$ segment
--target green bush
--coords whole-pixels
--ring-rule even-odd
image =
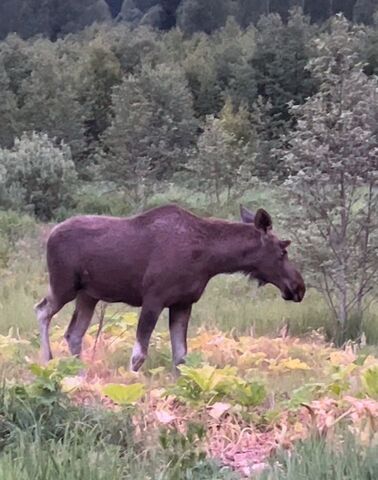
[[[2,166],[4,180],[1,201],[4,207],[33,214],[41,220],[50,220],[62,208],[69,208],[72,204],[72,195],[76,186],[77,175],[72,159],[70,147],[62,143],[57,145],[44,134],[31,133],[33,134],[23,134],[15,143],[13,149],[0,149],[0,166]]]

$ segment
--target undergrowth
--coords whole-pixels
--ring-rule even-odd
[[[39,339],[33,305],[44,294],[47,283],[41,239],[33,221],[8,214],[0,218],[0,241],[6,240],[0,250],[0,374],[4,379],[0,389],[0,480],[203,480],[237,479],[242,475],[257,479],[259,474],[247,462],[265,442],[270,447],[258,454],[264,469],[261,480],[372,480],[378,478],[377,463],[378,370],[375,346],[367,345],[356,352],[353,345],[345,352],[332,349],[325,341],[331,334],[327,310],[320,296],[311,289],[301,305],[286,304],[273,288],[258,289],[241,276],[222,276],[211,281],[204,296],[194,309],[190,328],[189,355],[178,382],[171,376],[171,356],[167,319],[164,314],[152,339],[148,360],[137,377],[126,370],[135,336],[137,311],[118,305],[107,308],[104,328],[95,353],[96,319],[85,338],[85,365],[71,359],[55,361],[44,367],[37,365]],[[52,349],[59,359],[68,354],[63,335],[73,309],[69,305],[54,318],[51,333]],[[368,342],[375,342],[378,337],[376,305],[372,304],[366,315],[364,329]],[[343,418],[343,434],[332,448],[328,431]],[[274,456],[275,451],[286,446],[292,452]],[[77,376],[84,367],[85,376]]]
[[[260,480],[303,480],[307,479],[316,480],[373,480],[378,478],[378,446],[369,447],[358,445],[352,435],[343,431],[339,438],[332,443],[323,439],[315,437],[299,443],[291,454],[286,453],[277,457],[270,470],[263,474]]]
[[[27,386],[3,381],[0,398],[0,480],[74,480],[131,479],[135,480],[158,479],[174,480],[180,478],[185,479],[227,479],[236,478],[229,469],[222,468],[213,461],[207,459],[203,448],[204,428],[195,424],[190,425],[185,435],[172,428],[163,428],[157,431],[145,432],[145,437],[150,438],[149,442],[136,437],[132,416],[133,409],[129,406],[117,412],[105,409],[98,405],[89,406],[75,405],[59,387],[61,376],[58,368],[54,368],[55,377],[33,367],[37,377]],[[75,368],[72,362],[61,362],[60,373],[73,373]]]

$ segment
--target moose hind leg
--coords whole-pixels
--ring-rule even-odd
[[[34,307],[37,317],[39,324],[40,335],[41,343],[41,351],[42,361],[45,363],[52,359],[52,355],[50,343],[49,338],[49,328],[52,317],[59,311],[60,307],[54,299],[54,297],[49,295],[43,299]]]
[[[169,309],[169,324],[174,368],[176,375],[178,372],[177,366],[185,362],[185,358],[187,353],[187,335],[188,325],[191,313],[192,305],[184,307],[182,306],[174,306]]]
[[[160,314],[162,310],[160,304],[152,302],[145,302],[142,307],[141,313],[138,322],[136,340],[131,357],[130,366],[131,371],[137,372],[143,364],[147,356],[148,348],[151,335],[155,327]]]
[[[82,348],[82,340],[91,322],[95,307],[98,301],[82,292],[77,295],[75,310],[69,325],[64,335],[69,347],[71,354],[75,356],[80,356]]]

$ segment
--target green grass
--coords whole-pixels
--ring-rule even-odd
[[[194,307],[190,327],[192,332],[201,326],[229,331],[233,330],[235,334],[276,335],[284,324],[288,323],[290,327],[290,335],[301,336],[319,328],[330,336],[332,322],[329,311],[322,297],[312,289],[308,291],[304,300],[300,305],[284,301],[275,287],[269,286],[257,289],[255,283],[248,281],[246,277],[238,275],[215,277],[209,284],[202,298]],[[0,334],[6,335],[11,327],[19,330],[22,335],[28,336],[38,328],[33,306],[45,294],[47,287],[47,276],[44,270],[44,262],[43,257],[32,258],[29,251],[23,262],[19,259],[12,269],[5,273],[0,284]],[[378,318],[376,305],[372,304],[365,314],[364,328],[369,343],[378,344]],[[67,305],[54,319],[54,323],[67,324],[71,315],[73,305]],[[167,330],[167,313],[164,312],[158,324],[158,331]],[[131,307],[116,305],[116,309],[129,311]]]
[[[136,437],[130,408],[119,412],[114,412],[98,407],[83,407],[75,406],[58,390],[48,394],[27,396],[21,388],[3,386],[0,395],[0,480],[149,480],[165,479],[230,480],[235,477],[228,469],[222,468],[211,460],[207,460],[203,447],[203,435],[201,427],[193,425],[192,430],[185,436],[173,428],[155,433],[143,431],[143,439]]]
[[[367,448],[358,445],[352,436],[344,433],[343,439],[339,442],[329,442],[319,439],[312,439],[299,443],[294,451],[290,454],[277,459],[277,461],[273,466],[272,471],[262,476],[260,480],[364,480],[374,480],[378,478],[378,447],[373,447]]]
[[[313,291],[308,293],[303,303],[299,304],[284,301],[276,288],[269,286],[257,289],[255,283],[248,281],[245,276],[235,275],[231,276],[221,276],[212,280],[200,301],[194,308],[192,327],[203,325],[210,327],[215,327],[227,331],[234,330],[236,334],[249,334],[253,332],[257,335],[276,335],[280,327],[288,322],[290,326],[290,334],[295,335],[302,335],[313,330],[326,327],[329,319],[326,307],[321,298]]]
[[[284,323],[289,322],[291,335],[301,335],[314,329],[325,328],[328,322],[328,315],[324,304],[315,292],[310,292],[305,301],[299,305],[284,301],[273,287],[267,287],[257,290],[255,285],[242,276],[223,276],[214,279],[210,282],[204,295],[194,307],[191,323],[192,332],[201,326],[213,327],[228,331],[233,329],[236,334],[249,334],[253,332],[257,335],[277,334],[279,329]],[[47,287],[47,279],[42,273],[42,263],[39,267],[40,274],[38,278],[34,271],[35,286],[31,287],[28,272],[23,270],[17,272],[0,286],[0,334],[6,334],[12,326],[17,328],[22,335],[28,335],[37,328],[36,317],[32,306],[44,295]],[[67,323],[71,314],[72,306],[67,306],[57,316],[53,322]],[[166,311],[159,322],[159,330],[167,330]],[[131,309],[122,305],[116,305],[116,309]],[[37,271],[37,262],[31,262]]]
[[[32,439],[27,435],[21,435],[15,444],[0,456],[0,479],[5,480],[131,480],[190,480],[216,480],[236,478],[232,473],[221,469],[214,464],[205,460],[199,460],[192,465],[182,469],[170,462],[171,455],[164,452],[137,452],[132,448],[125,452],[115,445],[110,445],[104,441],[95,442],[90,432],[79,437],[74,430],[67,431],[65,437],[59,442],[42,442],[38,439]]]
[[[30,334],[31,331],[37,327],[36,319],[34,313],[33,306],[35,303],[35,297],[30,292],[26,291],[24,287],[20,285],[8,285],[1,290],[0,305],[0,334],[6,334],[12,327],[19,330],[21,334]]]
[[[3,387],[0,398],[0,480],[198,480],[240,480],[238,475],[206,458],[202,442],[202,427],[193,423],[187,435],[183,435],[173,428],[160,430],[157,437],[147,430],[143,432],[143,441],[136,436],[134,427],[130,420],[130,410],[113,412],[98,408],[75,407],[59,395],[46,405],[41,397],[32,405],[26,400],[15,403],[6,399],[6,392]],[[378,447],[361,447],[350,434],[342,431],[329,441],[318,438],[313,438],[299,443],[291,454],[278,454],[272,461],[271,466],[260,476],[258,480],[375,480],[378,476]],[[251,480],[258,477],[250,476]]]
[[[240,478],[228,470],[221,468],[205,456],[200,433],[185,437],[172,428],[161,432],[158,437],[142,426],[142,437],[136,436],[128,411],[110,412],[102,408],[76,407],[60,396],[48,404],[40,403],[38,398],[31,403],[26,399],[6,395],[4,388],[0,393],[0,480],[173,480],[222,480]],[[216,277],[211,281],[203,297],[194,307],[190,328],[193,333],[201,326],[233,332],[237,335],[276,335],[285,323],[289,323],[291,336],[300,336],[319,329],[329,333],[331,321],[327,307],[319,294],[310,290],[301,305],[285,302],[274,287],[258,289],[242,275]],[[24,338],[33,338],[38,326],[32,306],[46,293],[47,277],[44,266],[44,251],[30,219],[21,218],[19,224],[15,215],[0,220],[0,239],[7,239],[6,248],[0,249],[0,334],[6,335],[12,327]],[[347,435],[345,441],[337,450],[319,439],[300,443],[291,456],[280,456],[270,471],[262,476],[260,480],[372,480],[378,478],[378,450],[369,449],[361,450]],[[230,218],[238,218],[238,205],[207,206],[205,197],[172,187],[168,193],[155,195],[149,206],[175,201],[204,214],[216,214]],[[252,192],[242,200],[253,209],[261,205],[276,214],[276,204],[266,188]],[[378,344],[378,316],[376,303],[370,306],[365,315],[364,330],[370,343]],[[170,367],[170,345],[167,339],[166,348],[152,349],[146,367]],[[54,323],[68,324],[73,305],[68,305],[54,318]],[[165,311],[158,325],[158,331],[168,331],[167,314]],[[283,375],[277,384],[287,392],[294,388]],[[119,367],[125,364],[129,352],[122,351],[119,358],[112,359]],[[22,357],[12,368],[14,379],[25,365]],[[368,345],[363,352],[377,354],[377,347]],[[130,310],[128,306],[116,305],[111,310]],[[104,213],[119,213],[116,206],[108,210],[104,207]],[[6,375],[10,371],[5,363],[0,368]]]

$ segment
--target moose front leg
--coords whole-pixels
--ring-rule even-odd
[[[169,310],[169,324],[171,341],[173,361],[175,373],[179,374],[177,367],[180,364],[185,363],[185,359],[187,352],[187,336],[188,324],[191,313],[192,305],[187,306],[172,306]]]
[[[137,372],[143,364],[147,356],[149,343],[152,334],[162,309],[161,305],[153,301],[143,302],[143,304],[137,327],[136,342],[133,349],[130,364],[130,371]]]

